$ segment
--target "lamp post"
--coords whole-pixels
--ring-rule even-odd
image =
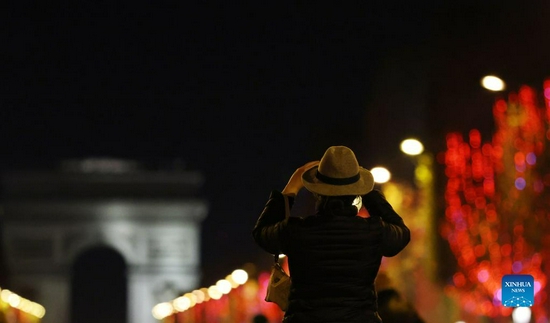
[[[409,138],[402,141],[400,145],[401,151],[407,155],[411,156],[414,166],[414,179],[418,192],[417,199],[418,201],[415,214],[413,226],[423,228],[423,233],[420,238],[423,240],[424,257],[423,266],[428,278],[433,279],[436,275],[435,265],[436,261],[435,238],[437,234],[435,214],[434,181],[433,161],[434,159],[431,153],[425,151],[424,146],[417,138]]]
[[[438,251],[437,253],[438,222],[436,216],[435,183],[434,176],[434,157],[432,153],[426,150],[421,141],[415,138],[407,138],[400,143],[400,150],[408,156],[414,167],[414,205],[408,209],[409,213],[406,221],[411,230],[412,240],[409,252],[413,262],[411,270],[415,278],[415,286],[411,286],[410,293],[414,294],[416,307],[424,316],[443,319],[449,319],[449,313],[455,311],[450,308],[437,277]]]

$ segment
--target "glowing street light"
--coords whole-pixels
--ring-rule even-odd
[[[413,156],[421,154],[424,151],[424,147],[422,143],[416,139],[410,138],[409,139],[403,140],[401,143],[400,147],[401,151],[408,155],[412,155]]]
[[[174,310],[173,305],[167,302],[157,304],[152,310],[152,316],[158,320],[161,320],[173,314]]]
[[[517,307],[513,310],[512,314],[512,318],[514,323],[527,323],[531,321],[531,311],[529,307]]]
[[[223,294],[218,287],[219,286],[213,285],[208,288],[208,295],[209,295],[211,299],[217,300],[221,298],[223,295]]]
[[[483,77],[481,81],[481,85],[486,89],[492,91],[501,91],[505,89],[505,84],[503,80],[497,77],[492,75],[488,75],[488,76]]]
[[[219,291],[223,294],[227,294],[231,291],[232,287],[230,282],[224,279],[217,281],[216,286],[217,286]]]
[[[247,272],[241,269],[236,269],[238,270],[234,270],[231,275],[233,280],[238,284],[242,285],[243,284],[248,280],[248,276]]]
[[[177,298],[173,301],[173,309],[175,309],[177,311],[181,312],[185,311],[191,307],[191,300],[187,297],[182,296]]]
[[[391,177],[391,174],[386,168],[382,167],[375,167],[370,170],[374,178],[374,182],[382,184],[383,183],[385,183],[389,181]]]

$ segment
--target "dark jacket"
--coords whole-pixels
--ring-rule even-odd
[[[277,191],[273,191],[253,230],[253,236],[257,244],[271,254],[287,254],[292,284],[289,307],[285,314],[284,322],[294,323],[309,322],[324,323],[381,322],[377,312],[377,302],[374,284],[383,256],[389,257],[398,254],[410,241],[410,232],[399,215],[394,210],[379,191],[375,190],[363,196],[363,204],[371,215],[368,219],[357,216],[329,215],[318,214],[306,217],[288,217],[293,200]]]

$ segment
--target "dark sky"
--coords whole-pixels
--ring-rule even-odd
[[[89,1],[41,2],[19,1],[5,11],[7,26],[3,44],[0,113],[1,169],[48,167],[65,158],[108,157],[135,159],[158,168],[182,159],[187,169],[201,171],[206,179],[203,193],[210,203],[210,214],[203,224],[203,266],[206,284],[246,262],[270,258],[252,243],[250,231],[271,189],[281,189],[297,166],[320,157],[329,145],[346,145],[354,149],[365,168],[380,163],[399,163],[397,145],[407,134],[421,137],[432,150],[442,149],[444,132],[480,128],[487,135],[492,128],[491,105],[497,95],[481,89],[478,82],[485,73],[496,73],[507,81],[511,91],[526,83],[540,89],[544,78],[550,76],[549,2],[537,1],[345,1],[338,3],[257,1],[253,2],[209,1],[200,3],[147,1]]]

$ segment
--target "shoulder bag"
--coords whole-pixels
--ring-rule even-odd
[[[287,310],[289,301],[288,300],[291,284],[291,280],[290,276],[286,273],[279,263],[279,256],[277,253],[274,257],[274,263],[272,267],[271,272],[269,283],[267,289],[267,293],[264,301],[276,303],[283,311]]]

